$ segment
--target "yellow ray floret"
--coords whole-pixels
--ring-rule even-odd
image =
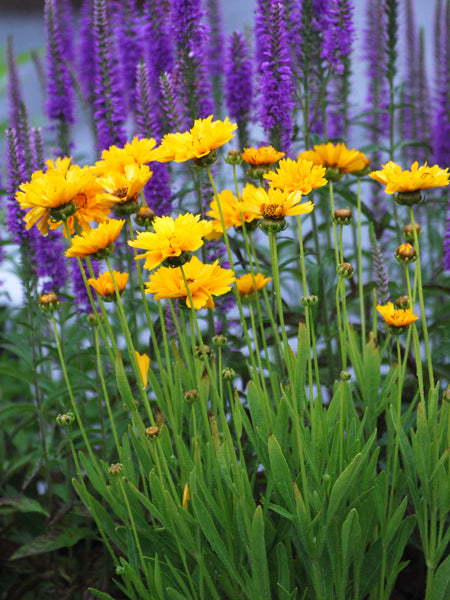
[[[239,206],[241,210],[258,216],[263,218],[275,220],[285,218],[283,217],[309,213],[313,210],[314,204],[309,201],[301,204],[302,195],[301,192],[285,192],[278,189],[270,188],[267,191],[260,187],[249,185],[243,190],[242,201]]]
[[[361,171],[365,169],[370,163],[370,159],[366,157],[363,153],[354,149],[348,149],[344,143],[335,144],[328,142],[327,144],[315,145],[313,150],[304,151],[298,155],[298,159],[311,161],[315,164],[325,167],[339,170],[340,175]]]
[[[296,161],[288,158],[281,160],[276,172],[271,171],[264,175],[264,178],[268,180],[271,187],[280,189],[287,192],[292,192],[299,191],[304,195],[308,194],[314,189],[324,186],[328,183],[325,177],[326,167],[312,163],[313,161],[300,159]]]
[[[140,232],[135,240],[127,243],[132,246],[146,251],[135,258],[146,258],[144,267],[149,270],[158,266],[166,259],[180,256],[184,252],[194,252],[203,245],[203,238],[209,235],[212,231],[212,223],[201,219],[201,215],[194,215],[189,212],[174,219],[170,216],[156,217],[152,223],[154,232]]]
[[[97,293],[101,296],[110,298],[115,296],[114,282],[109,271],[101,273],[97,278],[92,278],[88,279],[89,285],[94,288]],[[123,293],[129,278],[129,274],[125,272],[119,272],[114,270],[113,272],[114,280],[118,289],[119,293]]]
[[[204,119],[199,119],[195,121],[193,126],[188,132],[167,134],[163,137],[160,145],[155,152],[155,156],[154,160],[161,162],[175,161],[176,162],[183,162],[192,159],[197,159],[207,155],[212,151],[223,145],[233,138],[237,125],[229,122],[228,117],[223,121],[219,120],[213,121],[212,115]]]
[[[256,290],[260,290],[273,278],[267,277],[260,273],[253,274],[248,272],[236,280],[236,285],[238,289],[239,295],[244,297],[253,295]]]
[[[103,150],[100,161],[97,161],[93,169],[97,175],[103,176],[110,171],[123,171],[126,165],[133,164],[140,166],[145,165],[154,160],[156,141],[152,138],[147,138],[139,139],[135,136],[131,143],[127,142],[124,147],[111,146],[109,149]]]
[[[390,302],[386,305],[377,305],[377,310],[383,318],[388,325],[395,327],[404,327],[408,326],[414,322],[418,320],[418,316],[414,314],[412,308],[406,309],[395,309],[393,303]]]
[[[181,268],[174,268],[162,267],[150,276],[149,282],[146,283],[146,293],[155,293],[155,300],[167,298],[185,298],[187,307],[198,310],[205,307],[214,308],[213,296],[223,295],[228,292],[235,279],[233,271],[220,267],[217,260],[211,265],[204,264],[194,256],[190,262],[185,264],[183,268],[192,300],[192,305],[183,277]]]
[[[248,148],[244,148],[242,155],[242,159],[248,164],[255,166],[267,166],[273,164],[285,156],[285,152],[279,152],[269,145],[270,146],[262,146],[257,149],[252,147]]]
[[[240,206],[235,196],[230,190],[224,190],[218,195],[226,230],[233,226],[238,227],[242,226],[242,217],[245,222],[251,222],[257,218],[255,215],[247,212],[241,213]],[[222,222],[217,201],[213,200],[210,204],[211,210],[205,214],[213,219],[214,219],[213,224],[216,232],[224,233],[223,232]]]
[[[370,177],[386,186],[385,192],[389,194],[411,192],[437,187],[447,186],[449,183],[449,175],[448,168],[444,170],[437,165],[431,167],[426,164],[420,167],[417,161],[412,164],[411,170],[402,170],[400,166],[392,161],[388,161],[381,170],[370,172]]]
[[[66,251],[65,255],[69,257],[86,257],[97,253],[108,248],[112,245],[119,235],[126,220],[118,220],[110,219],[102,223],[95,229],[83,233],[72,238],[72,246]]]

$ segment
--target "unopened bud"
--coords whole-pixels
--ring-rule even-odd
[[[120,475],[122,473],[123,469],[123,465],[120,463],[114,463],[116,464],[111,464],[111,465],[108,470],[109,475],[116,477]]]
[[[103,316],[100,314],[89,313],[87,316],[87,320],[88,324],[92,326],[92,327],[97,326],[103,321]]]
[[[189,390],[184,393],[184,400],[191,404],[195,402],[199,398],[199,394],[198,390],[194,389],[190,389],[192,390]]]
[[[413,241],[414,239],[414,230],[412,224],[408,224],[404,227],[403,232],[403,237],[408,241]],[[419,224],[415,224],[416,233],[418,238],[420,238],[421,237],[423,233]]]
[[[351,379],[351,374],[347,371],[342,370],[340,373],[340,379],[343,381],[347,381]]]
[[[225,157],[224,159],[227,164],[234,165],[238,165],[242,164],[243,161],[242,156],[240,151],[235,149],[231,149]]]
[[[139,209],[134,218],[136,224],[142,227],[149,227],[152,223],[156,215],[156,214],[152,209],[147,206],[144,206]]]
[[[235,370],[229,367],[227,367],[222,370],[222,378],[226,381],[230,381],[234,379],[236,375],[236,374]]]
[[[217,346],[226,346],[228,341],[227,337],[221,334],[216,334],[212,339],[213,343]]]
[[[159,436],[160,430],[161,429],[157,426],[150,426],[145,429],[145,434],[148,439],[151,439]]]
[[[302,305],[305,306],[312,306],[318,303],[319,298],[315,295],[309,295],[307,296],[302,296],[301,301]]]
[[[60,303],[58,297],[54,292],[50,292],[39,297],[39,302],[42,312],[52,312],[60,308]]]
[[[354,272],[352,265],[350,263],[344,262],[337,266],[336,270],[340,277],[342,277],[348,279],[352,277]]]
[[[75,418],[73,413],[69,411],[69,413],[60,414],[56,417],[56,421],[59,426],[62,427],[66,427],[70,425],[74,422]]]
[[[203,345],[203,350],[201,345],[197,346],[195,352],[195,356],[201,360],[204,360],[205,356],[207,357],[211,357],[213,355],[213,351],[209,346],[205,345]]]
[[[415,249],[411,244],[407,242],[407,243],[400,245],[397,249],[395,254],[395,258],[401,263],[406,264],[412,263],[416,261],[418,257],[417,251]]]
[[[333,221],[338,225],[347,225],[351,223],[352,217],[352,213],[351,209],[346,208],[348,209],[338,209],[334,211],[333,216]]]
[[[410,308],[410,304],[409,297],[405,295],[400,297],[395,300],[395,304],[398,309],[402,309],[405,310],[409,308]]]

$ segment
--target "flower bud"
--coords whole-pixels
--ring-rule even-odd
[[[396,299],[395,302],[396,307],[399,309],[408,310],[406,309],[410,308],[410,304],[409,297],[405,295]]]
[[[351,223],[352,217],[352,213],[351,209],[347,208],[348,209],[338,209],[334,211],[333,217],[333,221],[338,225],[347,225]]]
[[[408,224],[404,227],[403,232],[403,236],[405,240],[409,242],[414,240],[414,232],[412,224]],[[417,232],[417,237],[419,238],[421,237],[423,233],[419,224],[415,224],[416,234]]]
[[[179,256],[168,257],[162,262],[162,266],[172,268],[176,268],[181,266],[190,261],[192,256],[192,252],[187,251],[183,251]]]
[[[142,206],[135,215],[134,219],[136,224],[142,227],[150,227],[156,215],[152,209],[147,206]]]
[[[196,347],[195,356],[201,360],[204,360],[206,354],[206,357],[210,357],[213,355],[213,351],[209,346],[205,345],[204,346],[204,354],[202,348],[200,345]]]
[[[114,204],[113,209],[114,214],[118,217],[128,216],[137,213],[139,210],[138,194],[129,199],[123,202],[118,202]]]
[[[229,367],[225,367],[222,371],[222,378],[226,381],[230,381],[234,379],[236,375],[236,374],[235,370]]]
[[[406,264],[412,263],[416,261],[418,257],[417,251],[415,249],[410,243],[406,243],[399,246],[395,254],[395,258],[401,263]]]
[[[234,165],[238,165],[242,164],[243,161],[242,156],[240,151],[235,149],[231,149],[227,154],[224,159],[227,164]]]
[[[402,334],[407,331],[409,325],[398,326],[390,325],[389,324],[388,328],[391,334],[397,336]]]
[[[265,174],[273,169],[273,164],[261,164],[259,165],[255,165],[249,167],[246,173],[247,177],[251,179],[261,180]]]
[[[404,192],[399,192],[394,195],[394,200],[399,204],[405,206],[413,206],[414,204],[418,204],[422,202],[424,198],[424,196],[420,190]]]
[[[446,389],[445,391],[444,389],[442,400],[448,403],[450,403],[450,384],[449,384]]]
[[[352,265],[350,263],[344,262],[337,266],[336,270],[339,276],[348,279],[352,277],[354,272]]]
[[[49,212],[50,216],[50,221],[56,223],[62,221],[64,222],[68,220],[68,218],[74,215],[77,209],[76,205],[72,200],[67,203],[56,207],[50,208]]]
[[[124,574],[126,569],[125,568],[125,567],[121,565],[117,565],[119,566],[116,566],[115,571],[116,575],[118,575],[120,576]]]
[[[111,465],[108,470],[109,475],[110,475],[114,477],[118,476],[122,473],[123,469],[123,465],[120,463],[114,463],[116,464],[111,464]]]
[[[319,298],[315,295],[309,295],[307,296],[302,296],[301,301],[302,305],[305,306],[312,306],[318,303]]]
[[[60,303],[58,297],[54,292],[50,292],[39,297],[39,302],[42,312],[52,312],[60,308]]]
[[[75,418],[74,414],[71,412],[63,414],[59,414],[57,415],[56,420],[57,424],[61,427],[65,427],[70,425],[74,422]]]
[[[228,342],[228,338],[221,334],[216,334],[212,339],[213,343],[217,346],[226,346]]]
[[[186,391],[184,394],[184,400],[189,403],[191,404],[197,401],[199,397],[199,393],[197,389],[193,389]]]
[[[325,178],[329,181],[336,182],[340,180],[342,176],[339,169],[337,168],[328,167],[327,169],[326,167]]]
[[[95,253],[90,255],[90,259],[91,258],[96,261],[100,261],[103,260],[108,257],[114,252],[115,248],[115,244],[113,243],[103,249],[99,250]]]
[[[258,221],[259,227],[266,233],[272,232],[274,233],[278,233],[286,229],[288,226],[286,219],[282,218],[281,219],[277,219],[263,218]]]
[[[187,482],[184,487],[182,498],[182,505],[185,510],[188,510],[188,501],[191,500],[189,485]]]
[[[351,374],[347,371],[342,370],[340,373],[340,379],[343,381],[347,381],[351,379]]]
[[[218,156],[217,152],[214,150],[212,151],[206,155],[196,159],[193,159],[194,166],[200,169],[205,168],[213,164],[217,160]]]
[[[151,439],[159,436],[160,430],[161,429],[157,426],[150,426],[145,429],[145,437],[146,435],[147,439]]]
[[[100,314],[89,313],[87,316],[87,321],[90,326],[94,327],[99,325],[103,320],[103,316]]]

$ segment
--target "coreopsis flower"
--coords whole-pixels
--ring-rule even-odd
[[[104,258],[110,254],[114,248],[114,242],[119,235],[126,220],[119,220],[109,219],[101,224],[97,228],[83,233],[72,238],[72,246],[66,251],[65,255],[69,257],[86,257],[90,256],[96,260]]]
[[[392,161],[382,165],[382,170],[374,171],[370,174],[371,178],[386,186],[384,191],[388,194],[416,192],[430,188],[447,186],[449,183],[449,175],[448,168],[442,169],[437,165],[430,167],[426,162],[423,166],[419,167],[417,161],[412,164],[411,170],[402,170],[400,166]]]
[[[285,192],[279,189],[270,188],[266,191],[261,187],[257,187],[249,185],[244,188],[242,196],[242,200],[239,204],[239,208],[243,211],[256,215],[258,217],[271,220],[280,220],[285,218],[283,217],[309,213],[313,210],[314,204],[310,201],[301,204],[302,195],[301,192]]]
[[[326,168],[326,175],[327,179],[337,180],[347,173],[353,173],[363,171],[369,166],[370,160],[361,152],[354,149],[348,149],[344,143],[334,144],[328,141],[328,143],[314,146],[314,149],[302,152],[298,155],[298,159],[312,161],[315,165],[320,165]]]
[[[134,162],[129,164],[124,165],[123,169],[114,169],[106,172],[98,178],[98,182],[104,188],[104,193],[99,195],[99,200],[105,201],[109,201],[114,204],[114,211],[117,216],[121,216],[137,212],[139,208],[138,203],[138,195],[152,176],[152,173],[147,165],[139,165]]]
[[[76,213],[77,209],[76,198],[81,198],[86,188],[93,184],[95,176],[89,167],[80,167],[71,163],[71,158],[57,158],[55,162],[51,160],[46,161],[47,170],[34,172],[30,181],[22,184],[15,196],[22,209],[30,209],[25,216],[26,229],[30,229],[35,223],[43,235],[47,235],[49,222],[61,223]],[[82,220],[94,220],[94,215],[91,219],[86,211]]]
[[[252,147],[243,149],[242,158],[247,164],[255,166],[262,166],[267,167],[278,161],[285,156],[285,153],[277,151],[273,146],[270,145],[266,146],[261,146],[257,149]]]
[[[260,290],[273,278],[269,277],[265,277],[263,274],[259,273],[253,275],[252,273],[246,273],[236,280],[236,284],[239,294],[243,300],[250,300],[255,294],[255,292]]]
[[[203,264],[197,257],[193,257],[190,262],[185,264],[183,268],[192,300],[191,304],[182,273],[181,268],[162,267],[150,276],[149,282],[146,283],[146,293],[155,293],[155,300],[167,298],[184,298],[188,307],[198,310],[205,307],[214,308],[213,296],[218,296],[227,293],[235,280],[233,271],[220,267],[217,260],[211,265]]]
[[[241,227],[243,222],[248,223],[252,222],[257,218],[256,215],[246,212],[241,212],[240,206],[234,194],[229,190],[223,190],[219,195],[219,200],[226,230],[233,226],[236,227]],[[210,204],[211,210],[205,214],[215,220],[212,223],[214,228],[214,232],[217,232],[220,236],[223,232],[222,222],[217,201],[213,200]]]
[[[148,381],[148,372],[150,364],[150,359],[146,353],[141,354],[137,351],[135,351],[135,354],[143,384],[144,389],[147,385]]]
[[[414,314],[412,308],[404,309],[395,309],[393,303],[390,302],[386,305],[377,305],[377,310],[389,326],[392,333],[397,334],[401,333],[411,324],[418,320],[418,316]]]
[[[156,217],[152,223],[154,231],[150,232],[140,232],[135,240],[127,242],[130,246],[145,250],[144,254],[136,255],[136,259],[145,258],[144,268],[151,270],[165,261],[171,266],[178,266],[190,258],[190,253],[199,249],[204,243],[203,238],[212,232],[212,223],[201,219],[201,216],[187,213],[174,219],[170,216]]]
[[[311,161],[302,159],[294,160],[288,158],[280,161],[279,165],[276,171],[270,171],[264,175],[264,179],[268,179],[270,187],[277,188],[287,192],[292,192],[299,191],[304,195],[308,194],[314,189],[321,187],[327,184],[327,179],[325,178],[326,168],[321,165],[315,164]]]
[[[145,138],[139,139],[135,136],[132,141],[126,143],[124,147],[112,146],[102,152],[100,161],[97,161],[94,170],[99,175],[103,175],[107,173],[111,170],[122,169],[128,164],[145,165],[154,160],[156,142],[154,138]]]
[[[116,300],[114,284],[110,271],[101,273],[97,278],[89,278],[88,281],[89,285],[94,288],[98,295],[102,296],[106,300]],[[114,278],[119,294],[123,293],[129,278],[129,274],[120,272],[114,270],[113,273]]]
[[[224,121],[218,120],[213,121],[213,116],[211,115],[205,119],[196,119],[193,126],[188,132],[178,133],[171,133],[167,134],[163,137],[160,145],[155,153],[155,160],[159,162],[170,162],[168,161],[183,162],[192,159],[196,160],[206,156],[235,137],[233,132],[238,128],[236,124],[230,122],[227,117]]]

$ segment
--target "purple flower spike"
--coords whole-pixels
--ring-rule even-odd
[[[264,57],[265,59],[261,66],[261,80],[260,84],[261,104],[261,122],[264,129],[270,136],[271,143],[276,148],[288,152],[291,145],[291,138],[293,130],[292,115],[294,104],[294,92],[291,63],[287,41],[283,4],[279,2],[271,2],[269,9],[269,24],[265,33]]]
[[[343,59],[351,52],[352,44],[355,35],[355,31],[353,23],[353,13],[354,9],[353,4],[350,0],[330,0],[328,11],[326,14],[327,24],[327,31],[323,38],[321,54],[321,58],[326,60],[333,68],[336,73],[342,74],[344,70],[344,66]]]
[[[52,291],[57,292],[64,289],[67,279],[66,262],[64,258],[64,246],[61,231],[49,231],[47,236],[38,235],[33,244],[35,252],[36,275],[40,278],[40,285],[41,293],[47,293]]]
[[[225,60],[225,69],[226,83],[225,96],[228,113],[230,119],[237,122],[240,144],[242,148],[248,145],[247,138],[247,125],[250,120],[253,96],[252,73],[252,62],[248,55],[249,51],[244,34],[235,31],[230,37]]]
[[[443,262],[445,271],[450,271],[450,196],[449,196],[446,219],[446,224],[444,240],[444,260]]]
[[[94,118],[96,129],[98,150],[100,151],[113,145],[124,146],[126,142],[125,122],[126,118],[125,104],[122,92],[120,75],[114,47],[111,27],[106,7],[106,0],[94,0],[94,24],[95,58]]]
[[[184,128],[183,125],[183,121],[180,116],[180,110],[174,82],[172,76],[168,73],[163,73],[160,78],[161,104],[165,125],[163,130],[167,132],[174,132],[179,131]]]
[[[13,128],[6,130],[7,175],[7,196],[8,200],[7,207],[7,223],[8,229],[12,236],[13,241],[17,243],[27,240],[34,236],[34,230],[26,230],[24,219],[25,214],[23,210],[15,199],[16,192],[21,183],[27,181],[27,171],[23,153],[20,147],[17,130]]]
[[[370,224],[369,233],[371,248],[370,246],[371,251],[377,292],[377,298],[378,304],[386,304],[389,302],[390,294],[388,290],[388,279],[383,254],[376,238],[375,232],[372,224]]]
[[[85,68],[85,65],[94,65],[96,56],[94,39],[92,34],[93,28],[93,7],[92,0],[84,0],[80,10],[79,31],[79,48],[78,75],[81,87],[86,103],[90,105],[93,101],[93,96],[95,85],[95,68]]]

